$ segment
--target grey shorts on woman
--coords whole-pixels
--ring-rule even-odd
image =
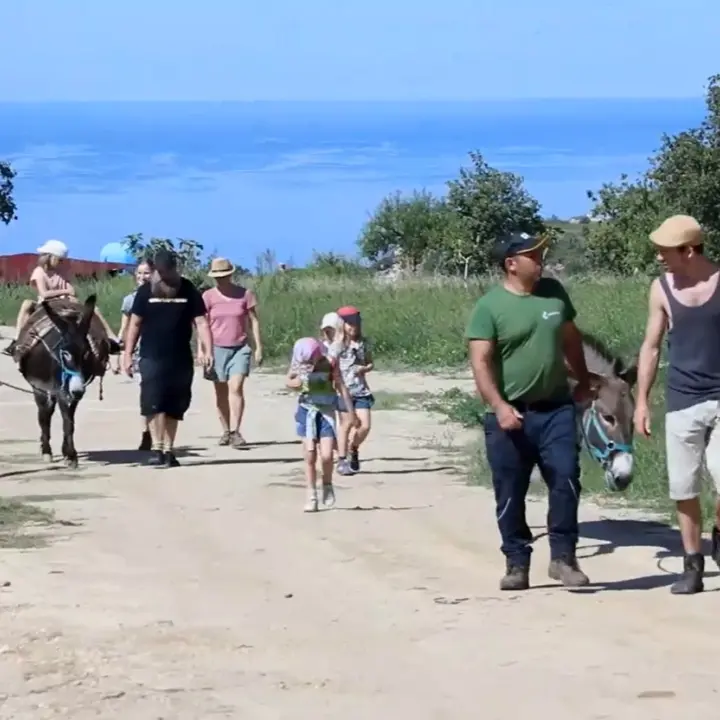
[[[215,382],[228,382],[231,377],[236,376],[240,376],[247,377],[250,373],[252,353],[252,348],[247,343],[240,346],[230,347],[215,346],[213,349],[213,367],[211,371],[206,374],[206,378]]]

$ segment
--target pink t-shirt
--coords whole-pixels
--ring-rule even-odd
[[[69,290],[72,286],[70,282],[64,274],[60,272],[48,272],[41,267],[37,266],[33,271],[30,277],[30,284],[38,290],[38,281],[43,277],[48,291]],[[42,300],[38,292],[38,301]]]
[[[204,292],[202,297],[208,313],[209,323],[213,344],[222,347],[235,347],[243,344],[247,341],[248,321],[248,312],[257,306],[257,299],[253,292],[241,286],[233,285],[232,290],[232,295],[225,295],[216,288],[212,288]]]

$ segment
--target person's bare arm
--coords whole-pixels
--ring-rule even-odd
[[[41,301],[66,296],[75,296],[75,291],[71,284],[68,288],[57,290],[50,290],[48,286],[47,277],[38,267],[31,275],[30,280],[30,284],[36,291]]]
[[[257,312],[257,308],[254,306],[248,310],[251,333],[253,338],[254,352],[262,359],[263,352],[259,318]]]
[[[124,347],[124,351],[127,356],[131,357],[135,349],[140,333],[140,329],[142,320],[138,315],[132,314],[128,318],[125,332],[126,334]]]
[[[644,339],[638,356],[638,375],[636,393],[636,404],[641,405],[647,405],[652,387],[656,378],[662,342],[668,326],[668,319],[663,300],[663,293],[658,279],[652,282],[649,297],[649,310]]]
[[[302,380],[297,370],[297,367],[292,363],[286,375],[286,387],[290,389],[296,390],[301,389],[302,385]]]
[[[584,354],[583,347],[582,334],[574,321],[566,321],[562,327],[562,334],[563,350],[568,367],[572,376],[582,388],[589,389],[590,385],[590,378]]]
[[[121,317],[121,323],[118,335],[119,340],[124,343],[125,341],[125,336],[127,332],[129,316],[127,314],[123,313]]]
[[[349,390],[344,382],[338,364],[333,364],[333,382],[335,391],[342,399],[347,413],[349,414],[353,425],[357,424],[357,416],[354,410],[354,405]]]
[[[493,364],[493,359],[495,348],[495,340],[469,340],[469,347],[470,362],[477,390],[485,402],[496,411],[507,404],[503,398],[497,386]]]
[[[209,324],[205,315],[202,315],[195,317],[194,322],[196,333],[197,333],[198,341],[201,345],[204,352],[208,357],[212,357],[213,345]]]
[[[357,368],[359,374],[366,374],[370,372],[374,369],[374,362],[372,354],[372,351],[366,348],[365,353],[365,364]]]

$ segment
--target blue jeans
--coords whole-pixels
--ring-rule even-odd
[[[310,416],[311,410],[305,406],[298,404],[295,415],[296,432],[298,436],[303,439],[314,439],[316,442],[323,438],[336,438],[335,420],[327,412],[321,411],[316,411]]]
[[[484,423],[487,457],[491,471],[496,503],[496,517],[502,540],[501,549],[509,562],[521,566],[529,566],[533,536],[527,524],[525,501],[533,468],[538,465],[549,492],[549,504],[547,520],[551,559],[557,559],[574,555],[578,539],[578,510],[581,487],[575,405],[570,402],[559,404],[544,403],[517,407],[523,415],[523,427],[512,432],[500,429],[495,414],[486,414]]]

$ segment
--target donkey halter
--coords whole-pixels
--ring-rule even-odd
[[[46,342],[45,338],[38,336],[38,338],[60,369],[59,375],[60,385],[59,393],[62,394],[66,401],[71,401],[72,399],[67,389],[70,381],[72,377],[80,378],[83,382],[83,386],[87,387],[93,379],[92,375],[88,380],[84,380],[81,372],[68,367],[67,363],[64,356],[68,351],[66,342],[61,334],[59,339],[52,347]],[[47,396],[51,396],[50,391]]]
[[[613,456],[618,453],[632,453],[632,446],[625,443],[617,443],[609,438],[602,425],[600,418],[600,414],[597,409],[596,401],[592,401],[589,410],[584,414],[581,426],[582,434],[586,448],[595,460],[600,463],[603,469],[608,471],[610,467]],[[593,428],[605,446],[601,449],[591,444],[589,437],[590,432]]]

